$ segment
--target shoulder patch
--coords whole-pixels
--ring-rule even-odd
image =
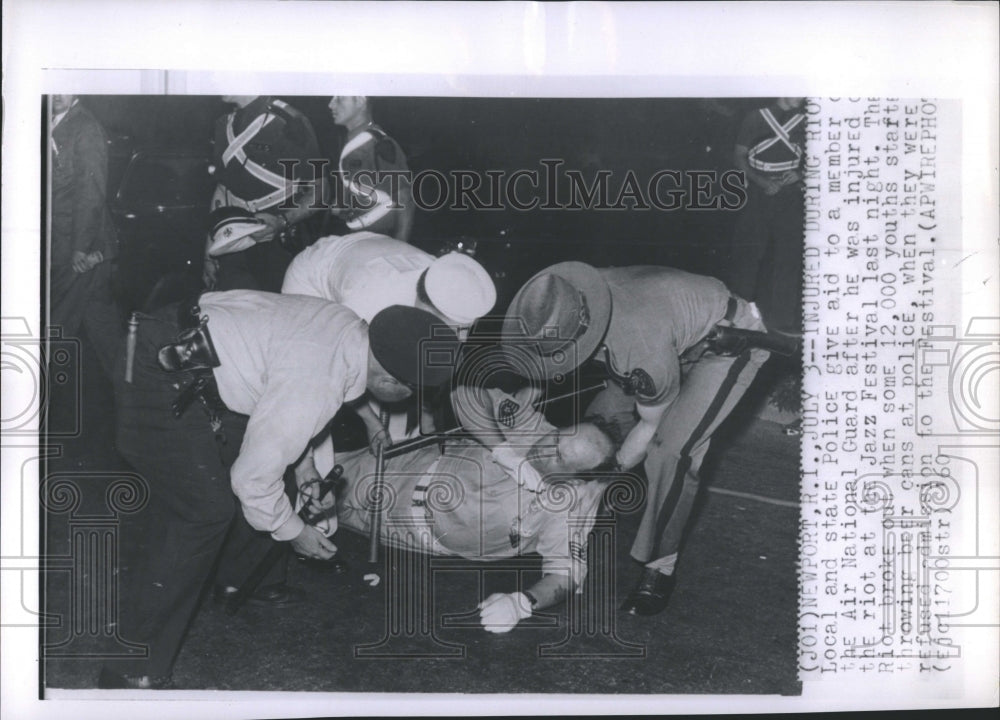
[[[620,387],[626,395],[648,400],[656,397],[657,391],[654,381],[647,371],[641,368],[635,368],[626,375],[615,374],[612,378]]]

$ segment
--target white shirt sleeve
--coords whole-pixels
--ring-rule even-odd
[[[299,363],[291,363],[270,368],[266,386],[250,416],[240,453],[231,469],[231,485],[242,505],[247,522],[256,529],[269,532],[278,541],[291,540],[302,531],[304,523],[295,513],[285,492],[283,478],[286,467],[295,461],[305,449],[310,439],[317,435],[342,405],[346,394],[363,387],[364,377],[357,377],[359,370],[342,370],[340,374],[355,373],[353,377],[332,377],[331,366],[313,367]],[[316,348],[312,351],[320,354],[325,348]]]

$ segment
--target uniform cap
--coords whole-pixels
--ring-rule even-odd
[[[475,260],[466,254],[458,252],[452,252],[434,260],[425,272],[423,280],[424,291],[430,301],[450,323],[460,326],[467,326],[490,311],[496,302],[496,289],[488,272]]]
[[[393,305],[375,314],[369,326],[369,339],[371,351],[378,363],[390,374],[398,380],[410,386],[438,387],[450,381],[458,356],[460,344],[457,335],[434,314],[412,307]]]
[[[508,309],[502,331],[504,348],[513,354],[532,357],[530,379],[551,378],[571,372],[593,354],[605,336],[610,321],[612,306],[610,289],[596,268],[581,262],[571,261],[554,265],[536,274],[517,292]]]
[[[255,241],[249,236],[263,228],[266,224],[255,217],[253,213],[237,207],[221,207],[212,211],[209,216],[210,230],[212,242],[208,250],[209,255],[214,256],[242,251],[254,245]]]

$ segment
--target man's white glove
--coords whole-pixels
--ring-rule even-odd
[[[520,620],[531,616],[532,612],[531,603],[523,592],[514,593],[494,593],[479,604],[481,624],[487,632],[498,633],[509,632]]]

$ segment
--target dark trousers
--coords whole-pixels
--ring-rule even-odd
[[[771,197],[755,187],[751,187],[746,207],[741,212],[736,224],[732,255],[732,269],[728,284],[734,293],[757,304],[769,329],[790,332],[801,332],[801,320],[804,238],[803,198],[799,186],[789,186]]]
[[[176,338],[178,326],[168,318],[173,306],[156,318],[142,317],[138,330],[132,383],[124,383],[124,362],[115,373],[118,414],[118,449],[149,486],[150,500],[144,511],[145,522],[135,528],[143,537],[128,539],[140,547],[123,579],[122,637],[149,647],[148,659],[125,663],[124,671],[155,676],[169,675],[175,656],[224,541],[237,507],[230,485],[228,468],[242,440],[243,423],[234,413],[224,413],[223,420],[228,442],[224,447],[217,442],[201,405],[196,400],[179,419],[174,416],[170,405],[190,378],[184,373],[165,373],[156,362],[158,348]]]
[[[167,373],[159,368],[156,358],[159,347],[173,340],[179,331],[173,317],[177,306],[170,306],[153,318],[142,317],[138,330],[132,383],[124,383],[124,361],[115,371],[118,412],[118,449],[149,486],[150,498],[141,522],[132,528],[142,536],[124,539],[138,546],[129,569],[123,576],[122,638],[148,646],[148,658],[117,663],[120,672],[157,676],[169,675],[187,628],[220,555],[229,559],[228,564],[239,579],[225,577],[225,583],[239,585],[270,540],[269,535],[255,531],[247,524],[231,489],[229,469],[240,449],[248,418],[228,411],[221,412],[225,443],[217,441],[204,408],[196,400],[179,419],[172,414],[171,403],[190,378],[186,373]]]
[[[81,339],[84,335],[87,342],[92,346],[105,374],[111,379],[123,332],[122,318],[111,292],[111,271],[108,262],[102,262],[86,273],[77,273],[68,265],[52,265],[50,279],[50,327],[60,329],[63,339]]]

